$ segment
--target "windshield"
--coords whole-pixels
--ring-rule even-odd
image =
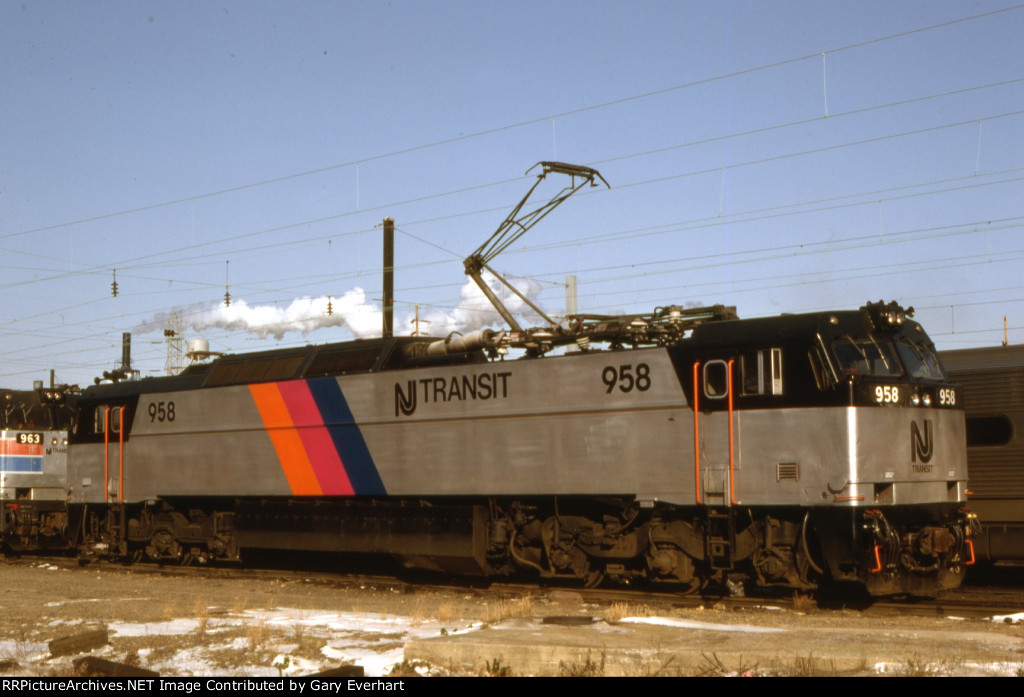
[[[905,336],[897,338],[896,347],[899,355],[912,378],[927,380],[945,380],[946,377],[937,356],[930,347],[922,343],[918,343]]]
[[[903,370],[889,339],[871,337],[854,339],[849,334],[834,342],[832,348],[837,360],[837,364],[840,374],[847,376],[861,375],[886,376],[902,376]]]

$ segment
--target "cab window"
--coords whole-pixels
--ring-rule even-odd
[[[109,413],[110,432],[115,434],[120,432],[121,407],[112,407],[105,405],[100,405],[95,408],[94,417],[94,427],[93,432],[97,434],[102,434],[106,432],[106,426],[108,419],[107,413]]]
[[[711,360],[705,363],[703,370],[704,384],[704,393],[707,398],[712,399],[722,399],[728,396],[729,379],[728,381],[729,366],[727,362],[723,360]]]
[[[896,347],[900,357],[910,376],[917,379],[941,381],[947,379],[937,357],[932,348],[924,344],[912,341],[909,337],[899,337],[896,341]]]
[[[898,360],[892,345],[888,339],[869,336],[865,338],[855,338],[847,335],[833,343],[832,347],[840,374],[847,376],[899,376],[903,374],[902,366]]]
[[[742,394],[746,396],[753,395],[779,395],[783,394],[782,369],[782,348],[773,348],[744,352],[740,358],[742,377]]]

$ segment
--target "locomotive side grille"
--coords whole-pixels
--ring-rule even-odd
[[[799,468],[798,463],[792,462],[794,463],[777,463],[777,481],[799,481]]]

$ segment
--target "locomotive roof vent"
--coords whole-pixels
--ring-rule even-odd
[[[866,311],[875,329],[881,331],[895,331],[901,328],[908,317],[913,317],[915,311],[912,306],[904,309],[895,301],[886,304],[881,300],[876,303],[869,302],[861,309]]]

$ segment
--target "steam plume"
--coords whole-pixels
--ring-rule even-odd
[[[366,293],[361,287],[355,287],[339,297],[297,298],[285,307],[272,304],[250,305],[243,300],[233,300],[229,307],[220,303],[194,305],[180,310],[183,328],[199,333],[212,328],[249,332],[263,338],[271,336],[280,341],[288,332],[299,332],[306,335],[315,330],[328,327],[346,328],[356,338],[380,337],[382,325],[382,311],[379,305],[367,302]],[[436,310],[421,311],[422,333],[444,337],[452,332],[465,332],[501,323],[500,317],[477,286],[470,280],[461,288],[459,305],[451,312]],[[493,276],[485,275],[485,280],[514,315],[525,316],[528,324],[538,319],[520,299],[502,287]],[[133,330],[137,333],[162,331],[167,325],[172,313],[162,312]],[[530,279],[510,279],[514,286],[535,303],[541,285]],[[396,334],[412,334],[414,313],[410,311],[396,328]],[[327,314],[328,302],[331,302],[332,314]]]

